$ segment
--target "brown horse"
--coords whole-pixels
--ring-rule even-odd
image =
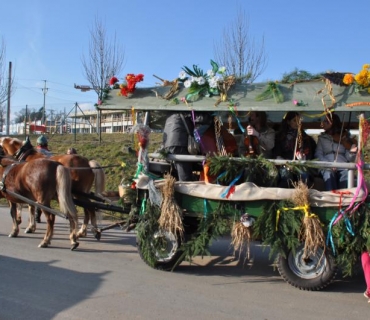
[[[90,192],[95,181],[95,194],[100,195],[104,192],[105,186],[105,176],[104,172],[98,163],[93,160],[90,161],[86,158],[76,154],[67,155],[67,154],[53,155],[49,159],[60,162],[61,164],[70,169],[70,172],[72,180],[72,195],[77,199],[87,203],[91,203],[90,199],[87,196]],[[46,158],[44,154],[37,152],[30,142],[28,136],[25,143],[17,138],[3,137],[0,140],[0,145],[6,154],[14,157],[18,160],[28,161],[39,158]],[[97,225],[96,214],[94,206],[87,204],[84,208],[84,220],[78,235],[80,237],[85,237],[87,233],[87,226],[90,220],[93,227],[92,230],[96,239],[100,240],[101,232]],[[28,231],[35,231],[36,225]],[[31,220],[35,221],[33,217],[31,215]]]
[[[60,211],[68,217],[70,224],[70,232],[71,250],[77,249],[79,243],[77,242],[78,222],[77,210],[73,202],[73,198],[71,192],[71,178],[68,169],[59,163],[48,159],[38,159],[28,162],[19,162],[12,158],[8,157],[0,156],[0,174],[2,177],[2,184],[0,190],[1,196],[8,200],[10,207],[10,211],[13,222],[13,229],[8,237],[17,237],[19,233],[19,221],[17,218],[17,210],[16,205],[20,203],[25,203],[28,199],[42,206],[41,209],[45,216],[47,223],[47,227],[45,235],[39,247],[44,248],[50,245],[54,229],[55,215],[49,212],[46,208],[50,208],[51,200],[57,199],[59,203]],[[29,207],[34,215],[35,206],[30,203]]]

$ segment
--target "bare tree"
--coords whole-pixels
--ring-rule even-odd
[[[110,78],[121,71],[124,61],[125,55],[123,47],[122,47],[117,44],[116,33],[114,36],[113,40],[108,39],[105,27],[104,25],[98,17],[96,17],[95,22],[90,32],[90,39],[88,55],[87,56],[83,55],[82,60],[85,76],[94,90],[97,94],[99,100],[103,100],[104,90],[106,88]]]
[[[222,66],[226,66],[226,71],[228,75],[235,75],[240,83],[253,83],[259,75],[260,76],[267,66],[267,61],[264,44],[264,37],[262,37],[261,45],[257,45],[253,37],[250,36],[249,21],[244,10],[238,8],[236,20],[229,26],[224,29],[222,37],[219,42],[215,42],[214,47],[215,60]]]
[[[4,127],[6,118],[6,109],[4,105],[2,104],[0,104],[0,131],[2,132],[4,131]]]

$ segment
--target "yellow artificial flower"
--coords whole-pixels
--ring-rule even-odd
[[[344,78],[343,79],[343,83],[347,85],[349,85],[353,83],[354,81],[354,76],[351,74],[345,74]]]
[[[363,69],[367,69],[366,70],[370,68],[370,64],[364,64],[363,67]]]

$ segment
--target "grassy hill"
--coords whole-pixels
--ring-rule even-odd
[[[103,167],[107,178],[106,187],[106,191],[118,191],[118,186],[124,177],[128,179],[132,178],[136,172],[137,156],[129,152],[129,147],[134,150],[137,149],[137,140],[135,134],[121,133],[116,133],[112,134],[102,134],[101,143],[97,134],[62,134],[46,135],[49,142],[49,149],[55,154],[66,153],[68,148],[73,147],[77,150],[77,152],[90,160],[94,159]],[[162,134],[158,133],[152,133],[150,137],[151,140],[148,147],[151,153],[161,145]],[[31,143],[36,147],[36,141],[39,135],[30,135]],[[15,136],[23,141],[25,136]],[[124,168],[121,165],[123,161],[126,165]]]

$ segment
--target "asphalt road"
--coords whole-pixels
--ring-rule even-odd
[[[362,274],[346,279],[339,278],[324,291],[314,292],[301,291],[284,282],[268,258],[268,251],[262,251],[260,244],[252,244],[253,263],[246,265],[234,259],[231,254],[230,239],[224,238],[215,242],[211,248],[211,255],[203,258],[197,257],[192,264],[184,262],[173,272],[158,271],[150,268],[140,259],[135,246],[135,233],[124,233],[120,228],[104,231],[101,241],[95,240],[90,232],[87,238],[80,240],[80,245],[76,251],[70,251],[68,235],[69,226],[66,220],[57,217],[54,238],[49,248],[43,249],[37,247],[41,241],[45,228],[45,223],[40,223],[35,234],[24,234],[27,218],[25,209],[23,216],[22,230],[18,238],[8,238],[11,228],[11,220],[7,208],[0,208],[0,320],[31,319],[35,320],[52,319],[87,319],[91,320],[112,319],[277,319],[352,319],[369,319],[370,305],[363,296],[365,286]],[[107,225],[110,221],[101,221],[101,226]]]

